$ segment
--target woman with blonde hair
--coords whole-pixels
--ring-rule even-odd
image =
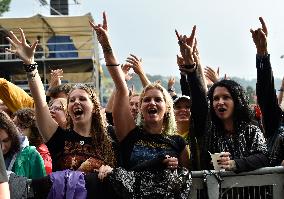
[[[122,158],[123,166],[126,170],[137,171],[163,171],[168,169],[173,170],[179,167],[189,167],[189,156],[185,141],[178,135],[176,135],[176,125],[174,116],[172,99],[166,90],[158,83],[148,84],[143,90],[140,96],[138,124],[136,124],[129,108],[129,91],[126,84],[124,74],[115,56],[111,46],[107,31],[107,22],[106,15],[104,12],[103,17],[103,24],[94,25],[91,21],[91,25],[94,29],[96,33],[103,50],[106,65],[111,75],[117,89],[113,107],[113,116],[116,134],[120,144],[120,150]],[[163,194],[170,194],[170,190],[163,189],[168,185],[161,180],[168,175],[161,173],[157,175],[160,176],[161,181],[154,184],[155,177],[152,178],[152,183],[146,185],[146,181],[142,180],[139,183],[141,188],[137,187],[137,195],[143,198],[148,194],[142,191],[144,185],[150,189],[154,197],[163,197]],[[111,168],[105,168],[101,176],[102,178],[113,171]],[[146,174],[141,174],[136,176],[136,181],[144,177],[149,176]],[[161,189],[157,189],[158,183],[162,184]],[[119,172],[115,169],[114,175]],[[182,186],[182,181],[179,186]],[[128,179],[128,182],[132,180]],[[164,190],[159,192],[158,190]]]

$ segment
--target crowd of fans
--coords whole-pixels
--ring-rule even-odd
[[[90,23],[103,50],[106,66],[114,82],[114,89],[105,108],[101,106],[93,87],[85,84],[60,84],[64,72],[60,69],[52,71],[49,88],[45,92],[34,57],[37,43],[27,44],[23,30],[19,29],[20,39],[10,32],[8,40],[13,48],[6,50],[18,56],[22,61],[27,75],[31,96],[9,81],[0,77],[0,97],[1,101],[0,124],[0,140],[1,144],[0,157],[0,198],[15,196],[15,192],[23,198],[174,198],[188,198],[190,191],[190,171],[214,169],[209,154],[222,153],[218,163],[223,169],[237,173],[270,166],[284,166],[284,133],[281,107],[284,88],[284,80],[278,98],[274,86],[274,80],[267,46],[268,30],[262,18],[259,18],[262,27],[255,30],[250,30],[256,49],[256,59],[257,79],[256,90],[258,109],[251,107],[241,85],[227,77],[220,78],[218,69],[202,66],[197,44],[195,25],[190,35],[182,35],[176,30],[177,42],[180,48],[180,54],[177,59],[182,95],[177,96],[174,89],[175,79],[169,79],[167,90],[158,82],[150,82],[143,69],[141,59],[131,54],[126,60],[125,64],[121,65],[116,57],[110,41],[106,14],[103,13],[103,24]],[[128,74],[131,68],[138,75],[143,86],[142,93],[136,93],[133,88],[129,89],[126,82],[132,77]],[[28,194],[19,192],[9,179],[12,172],[19,181],[26,183]]]

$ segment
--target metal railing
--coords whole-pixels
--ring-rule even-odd
[[[284,199],[284,167],[266,167],[253,171],[236,174],[232,172],[199,171],[192,171],[192,189],[190,199]]]

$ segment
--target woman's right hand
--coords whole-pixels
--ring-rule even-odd
[[[103,24],[95,24],[95,22],[88,21],[96,33],[97,37],[97,38],[103,49],[103,50],[110,47],[110,44],[108,34],[108,30],[107,17],[105,12],[103,12]]]
[[[5,50],[18,56],[24,63],[28,65],[34,63],[34,56],[36,47],[38,42],[37,41],[35,42],[30,46],[26,41],[25,35],[22,29],[20,27],[19,29],[21,37],[21,40],[19,40],[11,30],[9,33],[9,37],[7,37],[7,39],[11,45],[13,47],[9,49],[7,47]]]

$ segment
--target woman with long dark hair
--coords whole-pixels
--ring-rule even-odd
[[[250,109],[249,104],[243,89],[239,84],[232,80],[222,80],[214,84],[208,91],[208,96],[209,104],[205,101],[199,99],[205,99],[206,95],[201,78],[196,71],[196,64],[200,64],[196,59],[197,46],[196,48],[195,30],[190,37],[179,35],[177,32],[181,53],[186,64],[181,66],[180,70],[187,73],[187,79],[190,86],[192,102],[192,106],[198,106],[200,110],[199,116],[194,118],[193,122],[194,132],[193,134],[199,138],[202,138],[201,164],[203,169],[212,169],[209,153],[222,153],[218,163],[223,169],[239,172],[253,170],[261,167],[268,166],[267,149],[265,139],[260,129],[252,123],[252,113]]]

